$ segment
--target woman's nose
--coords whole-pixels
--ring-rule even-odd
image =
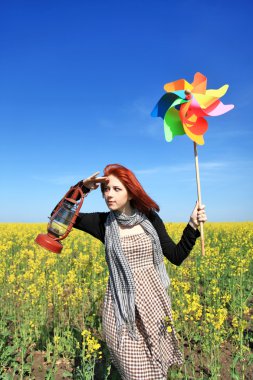
[[[113,189],[109,189],[107,192],[107,196],[110,197],[112,196],[112,193]]]

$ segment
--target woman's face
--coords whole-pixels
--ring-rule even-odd
[[[130,202],[131,198],[128,192],[126,187],[124,185],[118,178],[113,175],[110,175],[107,177],[109,181],[105,185],[103,194],[107,205],[110,210],[115,211],[119,211],[125,213],[129,213],[131,210]]]

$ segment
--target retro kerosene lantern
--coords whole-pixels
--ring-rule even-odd
[[[60,241],[66,238],[70,232],[75,222],[83,203],[85,197],[87,192],[85,187],[82,181],[76,185],[70,188],[70,189],[56,206],[51,214],[50,220],[47,227],[47,234],[39,234],[35,240],[35,242],[44,248],[55,253],[60,253],[63,247]]]

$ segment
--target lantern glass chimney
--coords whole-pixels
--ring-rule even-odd
[[[51,220],[49,224],[48,231],[50,233],[58,237],[63,236],[69,226],[72,219],[75,213],[77,208],[76,201],[69,199],[65,199],[62,205],[55,215]]]

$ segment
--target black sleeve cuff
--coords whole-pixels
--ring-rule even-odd
[[[86,194],[90,192],[92,190],[83,185],[83,181],[82,180],[78,182],[75,186],[75,187],[78,186],[81,188],[85,195]]]
[[[200,237],[200,233],[198,229],[195,230],[192,226],[188,223],[186,227],[186,230],[188,230],[190,234],[196,238]]]

